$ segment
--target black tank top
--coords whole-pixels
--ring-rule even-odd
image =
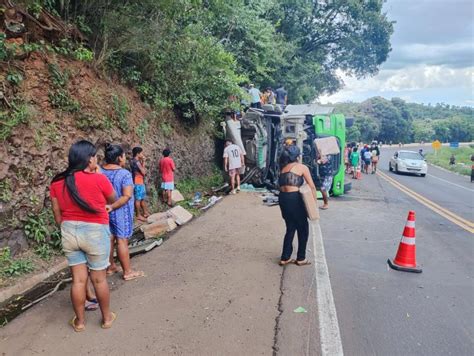
[[[304,177],[290,171],[289,172],[281,173],[279,177],[279,186],[291,186],[300,187],[303,185],[304,181]]]

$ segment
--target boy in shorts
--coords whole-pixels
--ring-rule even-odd
[[[224,167],[225,171],[229,173],[231,184],[231,194],[236,194],[235,184],[237,179],[237,192],[241,191],[240,190],[240,170],[244,165],[244,156],[242,151],[240,147],[236,145],[230,140],[226,140],[225,147],[223,155],[224,161]]]
[[[134,186],[135,209],[138,220],[142,221],[146,221],[146,219],[149,215],[148,208],[145,200],[146,196],[146,188],[144,184],[144,178],[146,174],[145,161],[144,153],[142,148],[137,146],[132,149],[132,154],[131,169],[133,178]]]

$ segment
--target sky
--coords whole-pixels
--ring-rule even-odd
[[[374,96],[381,96],[386,98],[399,97],[407,101],[429,104],[442,103],[461,106],[474,106],[474,89],[473,85],[474,73],[474,1],[470,0],[388,0],[383,6],[389,20],[396,21],[391,39],[392,50],[387,61],[381,66],[378,75],[360,80],[345,75],[342,71],[337,72],[345,83],[344,89],[330,96],[323,96],[318,99],[322,104],[351,101],[359,102]]]

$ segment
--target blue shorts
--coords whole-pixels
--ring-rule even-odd
[[[135,200],[140,201],[145,199],[146,195],[146,190],[145,185],[141,184],[136,184],[138,185],[134,185],[134,194]]]
[[[109,225],[76,221],[64,221],[61,225],[62,244],[63,250],[68,261],[68,266],[74,266],[82,264],[86,264],[89,269],[94,270],[105,270],[109,265],[110,243],[110,234]]]
[[[174,182],[163,182],[161,185],[161,189],[168,190],[174,190]]]

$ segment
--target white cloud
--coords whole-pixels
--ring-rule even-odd
[[[326,95],[319,98],[321,103],[348,101],[360,101],[375,95],[387,96],[412,97],[412,93],[418,92],[439,91],[440,93],[444,90],[458,88],[466,93],[464,98],[458,98],[464,101],[472,99],[472,94],[473,83],[474,67],[464,68],[450,68],[445,66],[433,65],[419,65],[398,69],[382,69],[377,76],[359,80],[355,78],[349,77],[342,72],[338,73],[345,83],[345,87],[341,91],[329,96]],[[432,100],[425,98],[427,102]]]

